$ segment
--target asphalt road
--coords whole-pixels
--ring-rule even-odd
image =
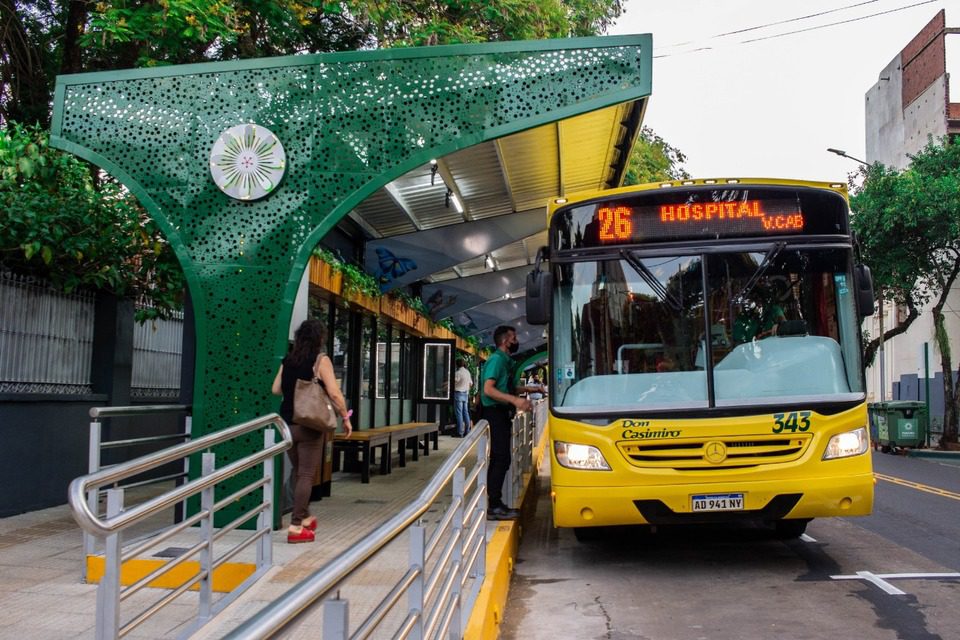
[[[875,453],[875,470],[879,476],[875,514],[866,518],[813,520],[801,540],[778,541],[767,530],[749,526],[660,527],[653,533],[643,528],[615,529],[591,543],[578,543],[571,530],[553,529],[549,506],[549,467],[541,471],[535,513],[528,513],[500,638],[524,640],[579,638],[685,640],[849,638],[923,640],[960,638],[960,467],[935,461]]]

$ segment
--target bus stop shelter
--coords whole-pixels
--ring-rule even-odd
[[[651,37],[641,35],[421,48],[312,55],[61,76],[56,87],[51,143],[92,163],[119,179],[137,197],[160,227],[184,270],[195,314],[196,356],[194,371],[193,430],[195,438],[274,410],[269,384],[287,344],[292,307],[311,251],[326,234],[348,219],[363,231],[367,270],[391,266],[386,288],[420,282],[424,297],[447,305],[437,316],[466,314],[480,331],[502,322],[522,323],[522,306],[514,297],[538,247],[545,244],[545,205],[548,197],[620,184],[651,87]],[[232,444],[217,451],[229,461],[259,443]]]

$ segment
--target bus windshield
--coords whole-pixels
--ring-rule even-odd
[[[855,308],[849,249],[788,248],[782,243],[763,250],[648,257],[630,248],[589,261],[561,262],[555,265],[554,329],[552,333],[556,390],[551,396],[556,413],[633,412],[651,410],[772,405],[794,402],[863,400],[859,355],[859,322]]]

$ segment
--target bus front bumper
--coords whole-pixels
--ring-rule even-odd
[[[747,521],[772,521],[780,519],[807,519],[819,517],[868,515],[872,512],[874,481],[873,473],[840,477],[812,478],[743,482],[617,487],[584,487],[552,486],[554,525],[558,527],[578,527],[647,524],[669,524]],[[742,509],[723,511],[693,511],[693,496],[737,496],[742,494]]]

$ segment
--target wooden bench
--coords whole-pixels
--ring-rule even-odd
[[[337,434],[334,439],[333,470],[338,472],[341,468],[341,454],[358,453],[362,483],[369,483],[369,470],[376,449],[381,447],[380,458],[380,474],[389,474],[392,470],[391,454],[393,443],[397,443],[397,450],[400,467],[405,467],[407,449],[411,452],[414,461],[418,460],[421,444],[425,455],[428,455],[431,442],[435,451],[438,447],[439,424],[430,422],[414,422],[379,427],[353,432],[349,438],[342,434]]]
[[[380,459],[380,473],[385,475],[391,472],[391,434],[382,428],[353,431],[348,439],[345,434],[339,433],[334,437],[333,471],[339,471],[341,467],[340,460],[341,454],[350,452],[359,454],[359,459],[361,478],[362,483],[370,483],[370,467],[372,459],[372,453],[378,448],[382,448]]]
[[[398,463],[400,467],[406,467],[406,451],[410,450],[414,461],[418,460],[422,437],[422,444],[425,455],[429,455],[429,448],[432,441],[435,451],[438,447],[439,424],[430,422],[412,422],[386,426],[375,429],[391,433],[393,441],[397,443]]]

